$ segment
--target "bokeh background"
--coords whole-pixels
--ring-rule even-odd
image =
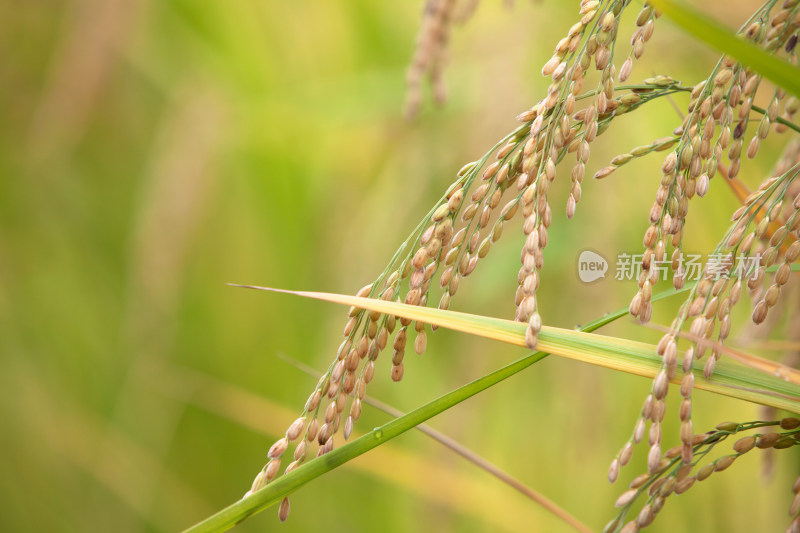
[[[327,367],[340,340],[346,312],[332,305],[227,287],[226,282],[352,293],[380,273],[393,252],[455,177],[462,163],[476,159],[516,125],[512,117],[538,100],[546,87],[539,70],[575,18],[576,2],[482,2],[472,20],[453,31],[447,106],[436,108],[426,92],[421,116],[410,123],[402,118],[405,72],[413,50],[422,2],[206,0],[6,0],[0,9],[0,385],[2,531],[178,531],[241,497],[266,459],[267,448],[297,415],[316,381],[277,356],[282,353],[319,370]],[[433,425],[559,503],[596,530],[614,515],[613,503],[627,481],[643,470],[643,449],[616,487],[606,481],[606,466],[629,434],[649,385],[646,380],[551,357],[432,421]],[[514,491],[415,431],[307,485],[293,496],[290,521],[279,525],[274,508],[239,525],[237,531],[568,531],[564,525]],[[589,247],[611,257],[622,250],[637,254],[659,177],[659,158],[632,162],[602,182],[587,180],[576,218],[566,222],[564,182],[553,193],[554,220],[540,292],[545,323],[571,328],[628,303],[635,285],[607,279],[587,286],[576,279],[577,253]],[[778,456],[771,482],[762,482],[760,454],[748,453],[735,467],[667,503],[653,531],[783,531],[798,454]],[[525,354],[517,349],[440,330],[431,336],[425,356],[407,356],[405,379],[394,385],[385,360],[368,393],[406,411]],[[511,317],[522,233],[514,224],[454,299],[453,309]],[[717,57],[662,20],[631,80],[665,72],[690,84],[702,79]],[[665,100],[621,119],[593,145],[592,172],[619,153],[667,134],[680,122],[675,108]],[[721,183],[712,182],[712,192],[691,211],[688,249],[705,251],[720,237],[737,202]],[[697,393],[694,427],[703,431],[722,421],[758,419],[757,406]],[[751,186],[767,173],[786,138],[769,138],[758,161],[744,163],[742,176]],[[703,7],[734,28],[746,19],[755,2],[706,2]],[[604,332],[653,341],[659,333],[622,321]],[[667,324],[678,302],[659,304],[653,320]],[[359,427],[370,428],[388,418],[368,408]],[[678,425],[673,408],[665,426],[665,440],[675,442]]]

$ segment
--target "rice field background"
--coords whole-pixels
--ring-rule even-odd
[[[226,282],[349,293],[371,281],[468,160],[475,160],[518,124],[513,117],[537,101],[547,86],[539,70],[576,16],[572,2],[481,2],[474,16],[452,34],[447,104],[437,108],[426,85],[421,115],[413,122],[404,120],[405,77],[419,23],[420,3],[329,2],[96,0],[35,2],[11,0],[0,10],[0,324],[0,454],[2,460],[0,529],[7,531],[178,531],[241,497],[264,462],[268,447],[297,416],[317,381],[286,361],[287,357],[321,371],[328,367],[340,342],[347,311],[334,305],[232,288]],[[569,361],[550,358],[431,421],[434,426],[549,497],[597,531],[614,515],[613,504],[626,485],[608,485],[608,463],[629,435],[650,382]],[[293,495],[291,517],[281,525],[272,509],[237,526],[236,531],[570,531],[560,520],[425,436],[413,431],[306,486]],[[539,297],[545,324],[573,328],[629,303],[636,281],[579,282],[575,267],[580,250],[592,249],[611,259],[618,253],[639,253],[661,160],[652,157],[633,161],[603,181],[587,181],[576,217],[566,221],[566,185],[555,182],[553,223]],[[799,457],[791,451],[778,455],[766,480],[764,455],[750,454],[720,476],[669,502],[652,531],[783,531]],[[425,356],[407,355],[403,382],[391,383],[388,360],[380,364],[369,394],[405,412],[523,355],[524,350],[441,330],[429,335]],[[522,230],[512,223],[490,257],[463,285],[450,308],[512,319]],[[662,19],[632,79],[665,73],[691,84],[702,78],[718,57]],[[618,154],[671,133],[681,118],[666,100],[622,119],[592,145],[591,173]],[[720,185],[689,216],[699,230],[687,236],[687,248],[710,250],[726,228],[737,199]],[[693,418],[698,432],[725,420],[759,420],[758,406],[697,392]],[[743,163],[740,179],[755,187],[787,140],[773,135],[760,149],[770,156]],[[754,2],[704,2],[704,9],[733,28],[748,17]],[[602,332],[655,342],[661,333],[623,320]],[[652,321],[668,325],[680,301],[658,303]],[[356,434],[389,418],[366,407]],[[679,424],[674,408],[665,421],[665,441],[677,439]],[[638,449],[628,476],[645,470],[646,452]],[[777,354],[758,342],[747,348],[768,358]],[[758,339],[758,328],[739,328],[743,339]]]

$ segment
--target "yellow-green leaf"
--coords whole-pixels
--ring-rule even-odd
[[[544,326],[539,334],[538,349],[551,354],[645,377],[653,378],[662,366],[654,345],[631,340],[552,327]],[[327,301],[423,322],[523,347],[525,346],[525,324],[507,320],[447,310],[409,305],[401,303],[339,294],[302,291],[290,291],[257,286],[237,285],[241,287],[289,294]],[[696,388],[794,412],[800,412],[800,372],[783,366],[781,378],[726,361],[720,360],[716,366],[714,375],[708,380],[704,378],[701,365],[695,368]],[[675,377],[672,382],[679,383],[680,377]]]

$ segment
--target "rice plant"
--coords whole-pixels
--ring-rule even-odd
[[[800,26],[800,2],[771,0],[757,6],[734,34],[688,6],[672,1],[582,0],[571,21],[552,21],[565,29],[540,73],[550,81],[545,93],[515,117],[519,124],[484,154],[455,172],[452,183],[397,249],[382,272],[352,296],[308,292],[295,294],[350,306],[330,361],[282,437],[270,445],[264,466],[240,500],[189,531],[220,531],[269,506],[277,505],[280,521],[289,520],[292,491],[552,354],[650,378],[651,384],[628,435],[619,435],[620,446],[607,471],[586,473],[620,483],[629,478],[603,531],[629,533],[650,526],[667,503],[709,478],[714,482],[745,453],[776,453],[778,465],[800,442],[800,371],[790,363],[764,359],[737,348],[734,309],[749,306],[753,324],[762,324],[778,312],[797,325],[796,264],[800,250],[800,127],[793,121],[800,104],[800,72],[796,48]],[[649,217],[641,222],[642,248],[627,258],[634,273],[629,307],[574,330],[551,327],[538,298],[555,209],[572,219],[580,207],[585,179],[614,180],[618,169],[637,158],[660,158],[660,173],[641,177],[653,186]],[[369,397],[366,390],[374,379],[404,380],[408,353],[423,354],[435,329],[448,328],[527,348],[533,353],[351,440]],[[469,17],[477,1],[427,0],[408,78],[407,114],[413,118],[425,104],[425,77],[430,78],[434,99],[444,104],[448,40],[455,22]],[[459,291],[470,291],[468,278],[491,258],[499,240],[510,234],[521,238],[518,276],[508,284],[514,311],[504,318],[457,313]],[[656,74],[637,72],[637,60],[650,51],[649,41],[666,18],[703,40],[693,40],[695,47],[714,46],[722,55],[704,79],[684,80],[681,72]],[[620,154],[593,173],[592,147],[597,138],[614,134],[617,118],[632,114],[643,122],[654,102],[689,100],[677,111],[670,135],[619,149]],[[683,239],[703,223],[703,197],[728,187],[736,194],[740,206],[730,213],[730,227],[698,262],[690,259]],[[753,421],[722,421],[714,428],[694,427],[692,411],[703,408],[692,396],[699,389],[761,404],[770,417]],[[626,315],[664,334],[656,344],[599,335],[592,331]],[[742,178],[745,159],[759,158],[773,138],[783,149],[770,175],[759,177],[752,191]],[[668,297],[684,301],[669,325],[650,324],[657,300]],[[800,531],[800,481],[798,477],[786,521],[787,531]],[[679,439],[664,440],[665,416],[671,408],[679,418]],[[626,472],[636,450],[647,456],[645,472]],[[627,207],[608,197],[608,217]],[[552,194],[556,183],[567,182],[565,199]],[[620,23],[634,9],[632,28]],[[554,430],[550,438],[568,438]],[[727,455],[711,459],[722,448]]]

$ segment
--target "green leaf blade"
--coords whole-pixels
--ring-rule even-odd
[[[735,58],[748,67],[756,71],[777,85],[800,97],[800,70],[787,61],[774,56],[754,44],[739,37],[732,31],[713,19],[683,2],[672,0],[650,0],[651,4],[669,18],[682,29],[712,47]]]

